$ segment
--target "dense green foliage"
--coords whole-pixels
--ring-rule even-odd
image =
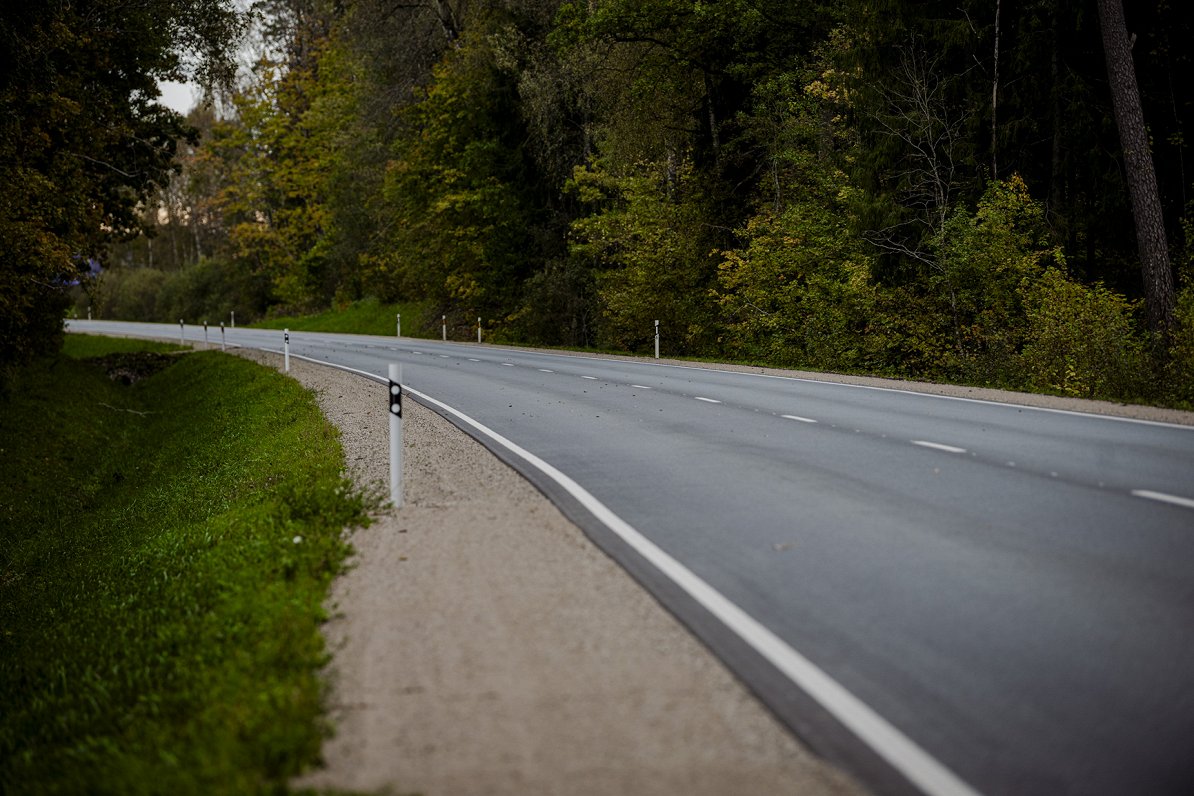
[[[739,358],[1129,399],[1188,401],[1188,311],[1170,336],[1147,329],[1141,266],[1095,6],[1063,0],[908,2],[864,0],[584,0],[431,0],[396,4],[380,0],[271,0],[258,3],[264,57],[218,114],[198,111],[191,120],[209,134],[184,163],[183,212],[171,212],[162,239],[202,241],[195,255],[156,265],[164,275],[137,274],[143,255],[104,275],[96,295],[107,317],[125,294],[166,295],[180,273],[210,274],[163,309],[146,298],[137,317],[176,321],[170,313],[218,317],[236,303],[239,316],[315,312],[372,297],[384,302],[426,302],[429,326],[443,313],[461,330],[484,316],[492,339],[644,351],[659,319],[669,353]],[[1179,289],[1192,290],[1187,127],[1194,123],[1194,101],[1177,76],[1191,71],[1194,7],[1169,2],[1128,7],[1140,93],[1158,173],[1163,219]]]
[[[130,387],[111,382],[95,359],[43,359],[19,372],[12,396],[0,408],[0,790],[6,793],[251,793],[275,791],[319,754],[321,687],[316,673],[325,658],[319,627],[326,587],[346,554],[340,530],[361,518],[361,503],[346,491],[337,434],[320,415],[310,395],[289,380],[244,360],[212,352],[170,357],[165,369]],[[90,356],[170,346],[69,336],[68,354]]]
[[[95,258],[102,258],[109,244],[141,231],[141,201],[168,185],[179,141],[195,141],[195,133],[179,115],[157,104],[157,81],[191,76],[210,84],[230,70],[227,54],[241,23],[229,0],[146,0],[133,4],[118,0],[47,0],[35,3],[5,3],[0,11],[0,381],[10,368],[60,346],[66,286],[88,273]]]

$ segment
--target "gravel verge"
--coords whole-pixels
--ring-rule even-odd
[[[325,766],[293,784],[302,787],[451,794],[722,794],[735,792],[781,794],[853,794],[860,788],[796,741],[708,651],[522,477],[434,412],[408,401],[404,413],[404,507],[379,514],[372,526],[351,533],[355,553],[350,568],[334,583],[325,634],[334,656],[329,671],[334,737],[324,744]],[[293,360],[290,374],[315,392],[324,413],[339,429],[353,478],[365,489],[388,489],[388,419],[383,388],[359,376]],[[241,355],[278,368],[280,356],[244,350]]]

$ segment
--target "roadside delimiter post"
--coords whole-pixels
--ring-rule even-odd
[[[184,322],[181,318],[179,322],[180,328],[180,345],[185,346],[185,327]]]
[[[654,356],[657,360],[660,358],[660,341],[659,320],[655,320],[654,352]]]
[[[284,329],[284,368],[286,372],[289,372],[290,368],[289,335],[288,328]]]
[[[401,317],[400,313],[396,315],[396,336],[401,338]]]
[[[477,323],[477,342],[480,344],[482,341],[482,318],[478,316]]]
[[[204,320],[204,344],[205,349],[209,349],[208,321]]]
[[[442,340],[446,343],[446,315],[442,315]]]
[[[401,364],[389,363],[390,451],[390,486],[391,502],[395,508],[401,507],[403,500],[402,477],[402,405]]]
[[[225,326],[224,322],[220,322],[221,338],[221,350],[226,351]]]

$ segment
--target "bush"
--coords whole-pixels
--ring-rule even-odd
[[[1176,305],[1176,325],[1171,346],[1166,391],[1171,399],[1178,405],[1187,408],[1194,408],[1194,285],[1187,287],[1179,293]]]
[[[151,268],[134,268],[107,271],[101,278],[96,293],[99,317],[135,320],[162,320],[162,312],[159,308],[159,303],[168,275],[160,270]]]
[[[1048,269],[1036,280],[1026,279],[1021,285],[1028,316],[1027,339],[1021,355],[1026,381],[1031,387],[1086,398],[1128,399],[1141,396],[1148,384],[1144,343],[1135,330],[1133,317],[1137,305],[1100,284],[1085,286],[1069,279],[1057,269]]]
[[[99,317],[124,320],[165,322],[172,323],[182,319],[195,324],[209,319],[213,324],[228,318],[233,310],[246,322],[263,314],[268,302],[268,288],[265,280],[253,274],[243,265],[221,260],[205,259],[194,265],[178,271],[169,272],[148,268],[113,268],[104,272],[94,293],[95,307]]]

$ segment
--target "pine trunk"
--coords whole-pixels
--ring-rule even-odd
[[[1116,120],[1120,137],[1135,222],[1150,328],[1166,336],[1174,325],[1174,287],[1156,178],[1141,108],[1139,94],[1123,10],[1122,0],[1098,0],[1099,17]]]

